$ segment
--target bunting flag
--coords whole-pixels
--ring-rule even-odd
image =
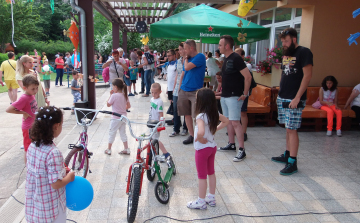
[[[72,24],[71,25],[68,31],[69,31],[69,37],[71,40],[76,50],[78,49],[79,39],[79,31],[74,21],[71,21]]]
[[[78,55],[76,50],[74,50],[74,52],[71,58],[72,63],[74,67],[75,69],[76,67],[76,69],[80,67],[80,54]]]

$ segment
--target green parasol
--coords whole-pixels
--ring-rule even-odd
[[[219,37],[223,35],[228,35],[232,36],[237,44],[243,44],[250,43],[266,39],[269,39],[270,32],[270,28],[266,28],[238,17],[211,7],[204,4],[197,6],[150,25],[150,36],[154,38],[160,38],[176,40],[184,40],[189,39],[200,40],[202,43],[219,44]]]

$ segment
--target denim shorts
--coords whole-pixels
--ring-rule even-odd
[[[223,115],[226,117],[230,120],[233,121],[240,121],[241,117],[241,109],[244,101],[242,100],[240,100],[238,101],[239,96],[235,96],[231,97],[225,97],[227,98],[221,97],[221,99],[220,99]]]
[[[277,96],[278,116],[279,124],[285,124],[285,128],[293,130],[298,130],[301,126],[302,116],[302,112],[304,108],[284,108],[282,104],[284,102],[291,102],[291,100],[289,99],[285,99],[278,97]],[[305,106],[306,101],[302,100],[303,105]]]
[[[131,84],[130,78],[127,78],[124,74],[124,81],[126,85],[126,86],[130,86]]]

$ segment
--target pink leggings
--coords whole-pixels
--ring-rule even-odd
[[[215,156],[217,149],[216,147],[208,147],[200,150],[196,150],[195,154],[195,158],[196,166],[198,174],[198,179],[207,179],[207,175],[212,175],[215,173],[214,164],[215,160]]]
[[[340,109],[338,110],[335,105],[330,106],[326,105],[324,105],[319,109],[326,111],[327,113],[327,120],[328,124],[327,129],[328,131],[332,131],[333,127],[333,118],[335,112],[336,118],[336,130],[341,130],[342,120],[342,112]]]

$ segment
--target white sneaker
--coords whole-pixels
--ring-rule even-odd
[[[198,209],[203,210],[207,209],[207,207],[206,202],[202,203],[202,204],[197,200],[195,201],[188,202],[187,207],[191,209]]]
[[[104,151],[106,153],[104,154],[111,155],[111,150],[107,149]]]
[[[210,197],[208,194],[205,198],[205,201],[209,206],[214,207],[216,206],[216,202],[215,197],[210,198]]]
[[[130,155],[130,149],[128,148],[126,149],[125,149],[119,152],[120,155],[123,155],[121,154],[126,155]]]
[[[332,131],[327,131],[326,135],[329,136],[333,135],[332,134]]]
[[[337,136],[340,137],[342,136],[342,134],[341,130],[337,130]]]

